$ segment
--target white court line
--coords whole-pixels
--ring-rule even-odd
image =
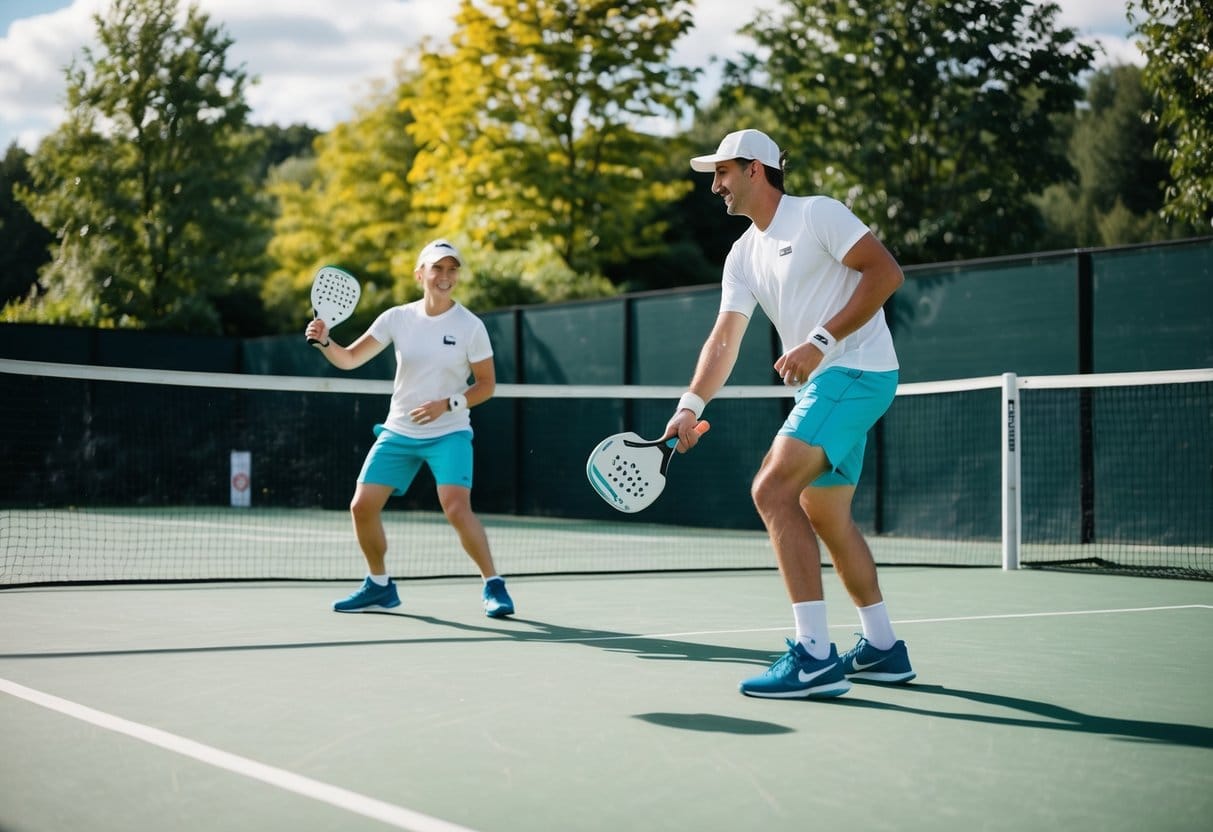
[[[923,619],[905,619],[891,622],[896,625],[909,624],[936,623],[1044,617],[1090,615],[1197,609],[1213,609],[1213,605],[1201,604],[1131,608],[1042,612],[1026,613],[998,614]],[[745,633],[786,631],[790,628],[786,626],[772,627],[651,634],[616,635],[586,638],[544,639],[544,642],[560,643],[564,642],[577,643],[637,639],[652,639]],[[830,629],[851,628],[859,626],[857,622],[853,624],[831,624]]]
[[[142,724],[133,722],[0,678],[0,690],[13,696],[107,730],[114,731],[216,767],[319,801],[409,832],[475,832],[468,828],[258,762]]]

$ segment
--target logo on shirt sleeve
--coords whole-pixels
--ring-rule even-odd
[[[451,335],[443,335],[443,345],[456,345],[456,340],[455,336]]]

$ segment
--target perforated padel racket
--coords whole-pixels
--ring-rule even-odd
[[[314,317],[324,320],[329,329],[346,320],[351,316],[360,298],[360,286],[356,278],[344,270],[334,266],[326,265],[318,270],[314,278],[310,296]],[[307,343],[316,344],[320,342],[309,338]]]
[[[594,489],[608,504],[622,512],[633,513],[643,510],[653,503],[665,488],[666,472],[678,441],[677,436],[664,440],[647,441],[631,431],[610,436],[600,442],[589,455],[586,467],[587,478]],[[708,421],[699,421],[694,430],[701,435],[710,429]]]

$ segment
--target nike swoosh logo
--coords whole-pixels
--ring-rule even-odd
[[[883,659],[879,659],[870,663],[861,663],[857,660],[853,660],[853,665],[856,672],[862,671],[882,663]]]
[[[798,671],[798,678],[801,683],[808,683],[835,667],[835,663],[833,663],[812,673],[807,673],[802,670]]]

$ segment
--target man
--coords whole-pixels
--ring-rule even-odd
[[[755,305],[759,305],[778,330],[783,352],[773,367],[786,384],[797,388],[794,408],[774,440],[751,487],[752,498],[768,532],[793,609],[797,639],[787,641],[788,651],[763,674],[740,682],[743,695],[777,698],[837,697],[851,689],[851,678],[899,684],[914,679],[904,642],[896,639],[880,590],[873,556],[851,515],[851,503],[862,465],[866,434],[893,401],[898,379],[898,362],[881,306],[905,280],[898,263],[862,222],[838,201],[824,196],[796,197],[784,194],[782,153],[766,134],[750,129],[727,134],[714,154],[692,158],[692,169],[713,174],[712,192],[721,196],[729,214],[747,216],[753,223],[734,244],[724,265],[719,316],[701,351],[691,384],[667,426],[666,436],[678,435],[681,453],[695,446],[699,437],[693,430],[706,404],[725,383],[735,365],[741,340]],[[858,609],[864,633],[855,647],[840,657],[829,638],[818,539],[825,543],[840,578]]]
[[[514,614],[515,609],[502,578],[497,574],[484,526],[472,510],[470,499],[473,467],[472,434],[468,409],[490,399],[496,389],[492,347],[482,321],[452,298],[463,257],[447,240],[435,240],[421,250],[414,274],[424,290],[422,299],[384,311],[348,348],[330,341],[324,320],[310,321],[305,332],[332,365],[344,370],[354,369],[375,357],[391,343],[395,346],[397,366],[389,414],[384,424],[374,426],[377,439],[366,457],[350,507],[356,536],[368,567],[368,576],[353,594],[332,604],[337,612],[359,612],[400,606],[397,590],[386,569],[387,540],[380,515],[390,495],[404,495],[423,463],[430,466],[443,512],[484,579],[482,595],[485,614],[497,618]]]

